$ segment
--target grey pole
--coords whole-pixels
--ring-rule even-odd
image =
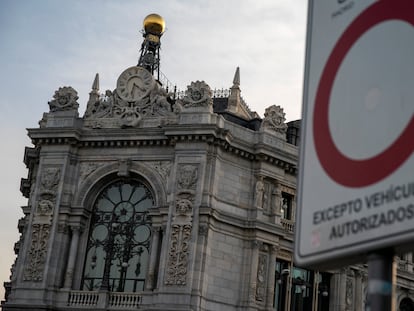
[[[368,293],[366,311],[392,311],[392,305],[393,259],[394,253],[392,249],[383,249],[369,254],[368,259]]]

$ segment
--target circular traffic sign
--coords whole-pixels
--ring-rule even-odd
[[[317,156],[323,168],[329,177],[341,185],[348,187],[364,187],[375,183],[390,175],[408,159],[414,150],[414,118],[412,115],[408,124],[397,138],[383,151],[369,158],[363,159],[352,159],[343,154],[336,146],[329,127],[329,108],[332,89],[339,68],[347,54],[357,40],[373,27],[383,22],[391,20],[398,20],[405,21],[414,27],[414,3],[410,0],[385,0],[376,2],[365,10],[352,22],[339,39],[333,49],[326,63],[320,79],[316,94],[313,118],[313,134]]]

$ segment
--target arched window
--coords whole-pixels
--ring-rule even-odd
[[[83,290],[96,290],[100,289],[121,292],[135,292],[144,290],[145,279],[149,256],[151,232],[151,222],[148,212],[154,203],[153,195],[143,183],[137,180],[118,181],[107,186],[98,196],[94,205],[87,247],[82,286]]]

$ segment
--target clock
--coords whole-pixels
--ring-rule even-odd
[[[155,81],[152,76],[150,72],[143,68],[137,66],[133,66],[123,71],[119,77],[117,81],[117,92],[120,97],[124,100],[129,101],[136,101],[141,99],[149,94],[154,85]]]

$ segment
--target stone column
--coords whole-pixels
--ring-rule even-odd
[[[155,284],[155,271],[157,259],[159,243],[160,235],[160,229],[162,228],[157,227],[153,229],[153,235],[151,245],[151,253],[149,262],[148,275],[145,288],[148,290],[152,290],[154,288]]]
[[[355,311],[363,311],[363,296],[362,277],[362,273],[359,271],[355,271]]]
[[[345,269],[341,269],[341,270],[333,275],[331,280],[332,280],[330,293],[332,293],[330,296],[330,305],[329,310],[336,311],[345,311],[346,305],[346,278],[347,278]]]
[[[257,278],[258,263],[259,255],[259,247],[261,243],[258,241],[253,241],[252,244],[251,268],[250,277],[250,290],[249,299],[250,303],[255,303],[256,301]]]
[[[76,260],[79,241],[79,239],[81,228],[78,226],[71,226],[72,236],[70,248],[69,255],[65,277],[65,281],[64,286],[65,289],[72,289],[73,274]]]
[[[271,247],[270,245],[269,260],[268,274],[267,287],[266,310],[270,310],[269,311],[273,310],[274,293],[275,287],[275,280],[276,260],[277,246],[273,245]]]

